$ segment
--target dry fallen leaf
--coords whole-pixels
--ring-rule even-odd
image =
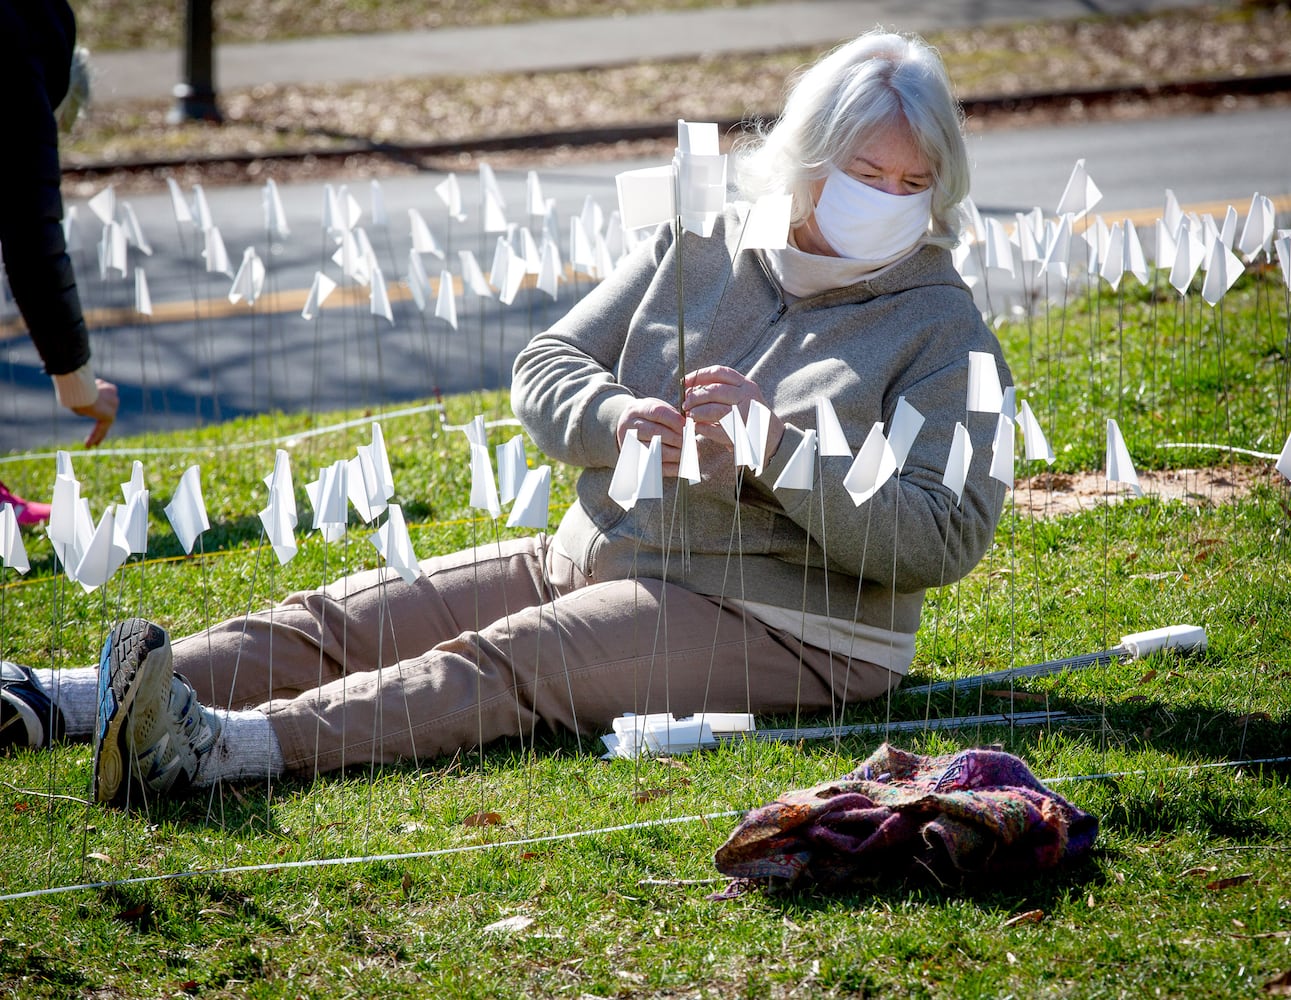
[[[645,803],[657,799],[665,797],[671,794],[671,790],[662,788],[651,788],[639,790],[633,796],[635,803]]]
[[[1205,887],[1209,890],[1217,891],[1241,884],[1249,880],[1253,877],[1253,873],[1243,873],[1238,875],[1219,879],[1207,883]]]
[[[502,823],[502,818],[500,814],[495,812],[477,812],[466,817],[463,821],[463,825],[475,827],[497,825]]]
[[[110,864],[113,863],[111,857],[103,853],[97,852],[92,852],[86,855],[88,859],[95,860]]]
[[[517,915],[496,921],[482,929],[487,933],[517,933],[529,927],[535,921],[531,916]]]
[[[1291,969],[1265,983],[1262,988],[1264,993],[1273,996],[1291,996]]]
[[[1046,913],[1041,909],[1033,909],[1016,915],[1003,923],[1003,927],[1010,927],[1028,923],[1039,923],[1043,921]]]
[[[1218,870],[1218,866],[1197,866],[1187,870],[1182,873],[1185,877],[1212,874]]]
[[[1141,684],[1145,684],[1149,683],[1156,678],[1158,672],[1154,669],[1150,669],[1141,677],[1138,683]]]

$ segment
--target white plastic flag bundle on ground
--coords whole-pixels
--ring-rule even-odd
[[[606,752],[603,759],[631,759],[643,754],[679,754],[717,745],[717,735],[732,736],[738,733],[751,733],[756,729],[754,716],[744,713],[708,712],[677,720],[669,712],[644,715],[625,715],[613,720],[611,733],[601,736]]]
[[[1142,496],[1142,489],[1118,424],[1115,419],[1109,418],[1107,424],[1106,477],[1109,483],[1120,483],[1129,487],[1136,496]]]
[[[201,534],[210,527],[201,487],[199,466],[193,465],[184,472],[176,492],[171,501],[165,508],[166,515],[185,553],[191,554],[194,543]]]

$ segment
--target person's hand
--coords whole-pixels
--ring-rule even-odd
[[[651,439],[657,437],[661,438],[661,456],[664,475],[676,478],[678,472],[685,420],[677,408],[660,399],[648,397],[634,400],[620,416],[616,430],[618,443],[621,448],[629,430],[635,430],[642,445],[648,445]]]
[[[684,413],[695,420],[699,432],[706,438],[720,442],[729,450],[734,447],[719,422],[733,408],[738,407],[742,418],[747,421],[750,401],[755,400],[765,406],[765,400],[758,384],[730,367],[723,366],[711,366],[688,373],[684,378],[685,396],[683,406]],[[776,453],[783,435],[784,422],[772,411],[769,422],[766,448],[768,455]]]
[[[105,380],[96,378],[98,397],[94,404],[72,408],[74,413],[97,421],[85,441],[85,447],[90,448],[97,446],[105,438],[116,418],[119,406],[118,388],[112,383]]]

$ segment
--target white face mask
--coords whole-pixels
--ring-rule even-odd
[[[893,195],[862,182],[831,166],[815,208],[815,221],[822,236],[841,257],[865,261],[885,261],[912,247],[927,231],[931,216],[932,189],[909,195]]]

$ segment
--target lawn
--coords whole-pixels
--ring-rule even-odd
[[[1014,729],[986,724],[893,736],[901,747],[938,752],[998,742],[1102,823],[1092,857],[1037,880],[918,884],[879,878],[844,891],[757,892],[726,903],[707,898],[722,885],[711,858],[745,809],[851,769],[882,737],[744,744],[672,759],[602,762],[595,740],[542,737],[406,767],[237,786],[131,813],[86,805],[91,753],[83,744],[5,758],[0,773],[0,894],[35,893],[0,901],[0,992],[24,997],[575,996],[1266,997],[1291,973],[1291,805],[1285,756],[1291,746],[1291,499],[1268,460],[1220,449],[1166,447],[1198,441],[1276,454],[1288,435],[1288,296],[1279,274],[1253,267],[1216,307],[1135,280],[1001,323],[999,332],[1019,385],[1059,452],[1050,483],[1103,468],[1104,417],[1116,415],[1140,470],[1218,468],[1253,485],[1235,501],[1219,503],[1206,486],[1184,500],[1134,499],[1115,483],[1078,514],[1040,516],[1020,476],[1041,470],[1023,462],[992,551],[968,579],[930,595],[910,685],[1107,649],[1129,632],[1181,622],[1205,627],[1208,649],[932,696],[904,695],[848,711],[846,722],[878,722],[1039,708],[1076,718]],[[299,555],[282,567],[262,541],[259,519],[273,448],[237,449],[238,443],[288,438],[302,513],[306,478],[369,439],[368,422],[306,437],[300,432],[363,414],[272,415],[188,432],[112,442],[120,454],[73,457],[94,511],[116,496],[138,448],[153,490],[150,552],[91,595],[61,577],[46,539],[25,534],[32,571],[0,574],[0,650],[10,660],[75,665],[92,661],[109,622],[141,610],[181,633],[377,560],[366,527],[353,518],[346,539],[330,544],[303,530]],[[502,407],[494,397],[452,397],[438,410],[381,420],[398,490],[420,556],[509,534],[470,509],[464,435],[441,428]],[[182,470],[199,463],[212,527],[184,557],[161,510]],[[52,462],[28,459],[3,465],[5,479],[52,480]],[[553,515],[571,498],[571,471],[556,469]]]

